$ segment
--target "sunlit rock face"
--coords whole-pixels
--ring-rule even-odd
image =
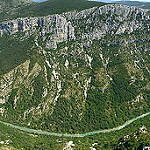
[[[74,40],[75,36],[74,32],[76,31],[77,38],[80,39],[91,39],[91,40],[95,39],[99,40],[100,38],[105,36],[106,34],[110,34],[112,35],[117,34],[128,33],[128,34],[136,30],[137,29],[149,28],[149,24],[146,24],[141,21],[144,20],[149,20],[149,16],[147,14],[147,10],[140,9],[140,8],[124,6],[115,4],[117,5],[106,5],[98,8],[96,7],[79,12],[70,12],[60,15],[52,15],[44,17],[40,17],[22,18],[14,20],[8,22],[4,22],[0,24],[0,30],[1,36],[4,32],[10,35],[15,33],[19,31],[20,32],[29,31],[30,33],[35,32],[40,30],[40,33],[44,40],[48,39],[46,43],[46,48],[52,49],[56,49],[57,47],[57,43],[62,42],[68,40]],[[47,36],[46,33],[50,34],[52,35]]]

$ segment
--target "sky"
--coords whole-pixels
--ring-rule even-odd
[[[103,2],[113,2],[113,1],[121,1],[121,0],[95,0],[95,1],[103,1]],[[140,2],[150,2],[150,0],[127,0],[127,1],[140,1]],[[46,1],[46,0],[31,0],[36,2],[42,2],[42,1]],[[123,1],[123,0],[122,0]],[[125,1],[125,0],[124,0]]]
[[[150,2],[150,0],[94,0],[97,1],[109,2],[118,1],[133,1],[146,2]]]
[[[37,2],[42,2],[47,0],[31,0]]]

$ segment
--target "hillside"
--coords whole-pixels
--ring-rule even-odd
[[[115,150],[128,149],[135,148],[139,150],[143,149],[143,148],[148,146],[150,142],[150,138],[149,125],[150,118],[149,116],[141,120],[137,121],[124,129],[120,131],[109,133],[105,133],[93,136],[91,136],[83,138],[69,138],[50,136],[42,135],[30,134],[26,132],[23,132],[7,126],[0,124],[0,134],[1,132],[0,140],[0,149],[4,150],[7,148],[15,150],[21,149],[21,148],[26,150],[27,149],[47,149],[58,150],[56,149],[64,150],[68,148],[77,150],[80,149],[90,149],[94,148],[97,150],[101,149],[108,150]]]
[[[149,2],[145,2],[131,1],[116,1],[113,3],[125,4],[123,5],[134,6],[139,7],[145,9],[150,9],[150,3]]]
[[[19,14],[19,9],[23,9],[22,8],[32,4],[32,3],[34,3],[29,0],[10,0],[12,1],[8,0],[1,0],[0,3],[0,21],[6,20],[10,20],[9,19],[14,17]]]
[[[0,21],[8,20],[16,18],[23,17],[44,16],[52,14],[59,14],[61,13],[75,10],[80,11],[86,9],[91,8],[95,6],[101,6],[106,4],[104,3],[91,1],[81,0],[50,0],[40,3],[31,2],[28,0],[15,0],[11,1],[3,0],[4,1],[0,2],[0,6],[2,9],[2,11],[0,11]]]
[[[73,1],[67,0],[47,1],[48,2],[26,4],[22,8],[16,10],[22,17],[10,20],[1,21],[0,26],[0,109],[1,121],[11,123],[20,126],[40,130],[60,133],[81,134],[96,130],[110,129],[119,126],[129,120],[148,112],[150,107],[150,18],[150,14],[148,10],[135,7],[118,4],[108,4],[78,0]],[[60,148],[69,140],[78,143],[76,149],[85,148],[84,142],[90,147],[88,143],[99,142],[98,150],[102,143],[103,149],[118,149],[123,146],[127,139],[120,139],[130,133],[132,142],[134,132],[138,132],[139,128],[144,125],[148,130],[145,136],[141,135],[138,139],[144,140],[144,138],[149,136],[149,115],[147,117],[137,121],[129,126],[121,130],[114,133],[100,134],[83,139],[81,144],[78,139],[66,138],[62,137],[58,138],[50,138],[50,145],[46,145],[48,137],[38,136],[38,138],[42,143],[45,138],[46,143],[42,146],[51,149],[56,145]],[[19,148],[23,147],[27,149],[31,145],[33,149],[41,148],[39,142],[37,148],[35,142],[39,141],[32,137],[32,142],[27,145],[23,141],[20,145],[12,144],[15,148]],[[12,133],[12,128],[0,124],[5,130],[0,128],[1,140],[7,140],[5,135]],[[21,135],[22,131],[14,130],[17,138]],[[28,139],[28,136],[36,136],[25,133],[25,138]],[[13,135],[10,140],[17,142]],[[143,148],[149,141],[142,145]],[[54,139],[61,142],[56,142]]]

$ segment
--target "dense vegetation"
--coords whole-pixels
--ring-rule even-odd
[[[127,70],[126,65],[127,63],[131,63],[131,60],[133,60],[132,56],[129,56],[130,50],[134,48],[134,43],[136,43],[137,48],[139,48],[142,54],[145,59],[148,55],[143,53],[143,48],[149,47],[149,42],[144,38],[150,34],[146,32],[143,36],[140,31],[140,33],[134,33],[129,37],[133,40],[134,35],[136,34],[135,42],[130,43],[127,48],[122,43],[123,39],[127,39],[128,35],[116,36],[114,41],[110,36],[106,37],[100,41],[94,41],[92,47],[85,49],[89,53],[99,53],[99,48],[100,46],[103,50],[104,57],[110,57],[110,62],[108,66],[107,70],[113,79],[105,90],[105,92],[103,92],[101,87],[103,84],[101,80],[97,80],[98,75],[102,69],[102,62],[100,61],[100,57],[94,59],[92,63],[92,69],[89,74],[92,76],[91,87],[88,91],[88,95],[82,117],[79,119],[78,115],[79,111],[76,107],[76,103],[80,103],[82,101],[80,97],[76,98],[72,93],[71,99],[62,98],[60,97],[57,103],[52,115],[44,117],[41,122],[46,122],[41,126],[44,130],[47,128],[52,128],[47,124],[55,122],[55,130],[60,131],[74,133],[81,131],[82,132],[86,132],[94,130],[110,128],[117,126],[132,118],[148,111],[149,111],[149,103],[150,99],[149,90],[141,90],[142,87],[146,86],[150,80],[149,76],[145,71],[145,68],[142,69],[145,74],[145,81],[141,82],[140,79],[140,72],[136,72],[137,81],[133,84],[131,84],[131,77],[128,72],[131,71],[132,75],[136,74],[132,70]],[[137,103],[130,102],[134,100],[140,94],[144,95],[144,99]],[[89,70],[88,66],[86,66],[85,62],[81,59],[79,64],[83,70]],[[149,63],[149,58],[147,58],[145,64]],[[69,79],[65,83],[69,87]],[[113,55],[117,53],[119,54],[116,58]],[[106,43],[110,43],[108,47]],[[90,49],[94,49],[94,51],[90,51]],[[122,51],[120,55],[119,50]],[[124,55],[124,50],[126,51]],[[71,111],[69,110],[71,106]],[[108,48],[109,50],[109,55],[108,52]],[[117,43],[116,45],[113,43]],[[141,107],[141,109],[137,108]],[[62,93],[63,96],[63,90]]]
[[[145,147],[150,145],[150,129],[149,127],[150,117],[148,116],[144,118],[136,121],[120,131],[102,134],[98,134],[91,136],[90,136],[83,138],[72,138],[58,137],[42,135],[37,135],[31,134],[14,129],[15,128],[8,127],[2,124],[0,124],[0,141],[4,141],[4,143],[8,140],[9,140],[9,144],[0,144],[0,149],[6,148],[27,149],[37,150],[37,149],[41,150],[42,149],[50,149],[54,150],[63,149],[66,145],[67,142],[72,141],[75,146],[71,148],[80,149],[90,149],[90,147],[97,148],[95,149],[112,150],[121,150],[126,149],[130,150],[133,149],[140,150],[144,148]],[[146,128],[144,133],[139,130],[144,124]],[[91,145],[95,143],[97,143],[93,146]]]
[[[12,13],[4,13],[4,11],[0,13],[0,21],[2,21],[9,18],[9,20],[15,18],[21,17],[40,16],[44,16],[54,14],[61,14],[61,13],[75,10],[80,11],[86,9],[91,8],[95,6],[100,6],[105,5],[105,3],[92,1],[82,0],[50,0],[40,3],[31,3],[30,5],[16,6],[19,8],[15,10],[11,5],[10,9],[14,9],[14,12]]]
[[[63,35],[63,32],[59,32],[56,28],[63,29],[55,26],[55,21],[52,27],[53,32],[44,34],[46,26],[37,26],[35,30],[20,32],[8,36],[4,34],[0,38],[0,101],[4,99],[6,101],[0,104],[0,110],[1,120],[22,126],[39,130],[44,130],[53,132],[68,133],[84,133],[92,131],[117,127],[129,120],[142,114],[149,112],[150,104],[150,33],[148,26],[149,20],[142,20],[141,16],[137,15],[136,22],[140,21],[144,26],[128,35],[127,31],[119,35],[114,34],[123,23],[118,21],[119,16],[115,15],[110,17],[109,14],[93,16],[93,11],[87,18],[76,20],[71,20],[74,27],[76,39],[57,43],[57,49],[51,49],[46,46],[49,41],[59,39],[57,32]],[[149,116],[139,120],[119,131],[105,134],[100,134],[79,139],[38,135],[38,136],[22,132],[0,124],[0,141],[10,139],[10,145],[16,148],[33,149],[61,149],[68,140],[72,140],[75,144],[75,149],[86,149],[92,146],[93,143],[99,143],[92,147],[99,149],[133,149],[139,149],[149,144],[149,132],[150,128],[149,123]],[[39,4],[35,3],[17,8],[10,17],[0,14],[1,20],[20,17],[41,16],[75,10],[79,11],[91,7],[104,5],[104,3],[94,2],[83,0],[50,0]],[[108,27],[107,24],[116,24],[117,28],[108,33],[99,40],[94,40],[88,37],[82,38],[86,33],[98,34],[92,30],[96,30],[100,27],[98,19],[102,20],[103,28]],[[144,134],[138,131],[144,124],[148,131]],[[139,136],[138,143],[135,138],[134,133]],[[129,139],[123,137],[128,134],[131,134]],[[67,25],[67,30],[63,30],[68,33],[70,29]],[[130,17],[131,23],[134,12]],[[89,20],[92,16],[93,21]],[[98,25],[98,28],[93,27]]]
[[[143,57],[145,62],[142,64],[140,61],[139,66],[149,64],[149,58],[148,51],[143,52],[143,49],[149,49],[149,41],[147,40],[149,36],[149,32],[141,34],[143,31],[139,32],[135,32],[130,35],[125,34],[123,35],[118,35],[113,39],[109,36],[106,37],[99,41],[95,40],[91,46],[91,47],[84,48],[84,51],[90,55],[96,56],[92,62],[92,69],[90,69],[85,62],[83,56],[74,55],[74,57],[67,57],[70,62],[74,62],[77,58],[79,64],[79,68],[71,68],[70,71],[66,71],[63,67],[63,63],[61,63],[61,73],[65,82],[63,85],[63,90],[61,91],[61,95],[57,101],[56,105],[50,104],[49,113],[45,112],[40,116],[38,115],[33,117],[31,112],[24,120],[23,117],[23,113],[27,110],[33,107],[37,107],[46,99],[42,99],[43,87],[45,84],[44,73],[42,72],[35,78],[33,83],[34,91],[32,97],[30,97],[30,92],[25,90],[25,85],[20,85],[21,93],[21,100],[17,102],[17,106],[14,110],[14,104],[13,104],[15,93],[17,93],[17,89],[13,90],[8,102],[4,105],[6,109],[9,108],[7,117],[2,119],[7,121],[25,126],[32,120],[30,128],[46,130],[52,130],[56,132],[80,133],[92,131],[94,130],[112,128],[118,126],[126,121],[149,111],[150,98],[149,91],[146,87],[149,83],[150,78],[148,73],[143,66],[140,72],[134,68],[130,69],[126,67],[129,63],[132,66],[135,56],[142,61],[141,57]],[[88,91],[86,102],[84,107],[77,109],[77,105],[83,105],[83,100],[82,96],[77,94],[80,90],[76,86],[71,74],[77,71],[87,72],[88,69],[88,75],[91,79],[90,87]],[[67,53],[70,54],[75,47],[71,45],[80,45],[75,41],[71,41],[67,43],[60,43],[56,51],[51,50],[53,56],[55,56],[56,61],[64,62],[64,58],[61,56],[62,48],[69,47]],[[35,48],[30,55],[30,59],[34,62],[30,62],[31,71],[36,61],[42,65],[44,64],[44,58],[36,52],[39,50]],[[100,57],[95,53],[102,53],[104,58],[110,57],[110,60],[107,66],[107,73],[111,76],[112,80],[110,82],[104,73],[103,63]],[[136,47],[139,51],[139,54],[130,55],[130,51]],[[65,98],[66,91],[71,88],[70,98]],[[48,80],[51,80],[50,76],[52,71],[50,68],[47,68],[48,72]],[[129,39],[133,42],[128,42],[128,46],[127,48],[123,41]],[[136,81],[132,84],[131,74],[136,77]],[[143,95],[139,102],[135,102],[138,95]],[[103,89],[107,81],[109,83],[105,90]],[[42,110],[44,106],[40,105],[40,110]],[[144,80],[140,81],[143,75]],[[118,54],[115,58],[114,54]],[[21,114],[22,118],[18,118]],[[82,113],[81,117],[78,115]],[[101,47],[102,51],[98,48]],[[52,115],[50,112],[53,110]],[[64,73],[67,75],[64,77]],[[72,93],[76,92],[76,94]]]
[[[19,39],[17,35],[15,38],[14,36],[2,35],[4,36],[0,37],[0,75],[5,73],[11,70],[17,66],[22,63],[27,59],[29,58],[27,53],[30,53],[31,48],[33,44],[33,37],[27,38],[20,40],[21,36],[20,32],[19,35]]]

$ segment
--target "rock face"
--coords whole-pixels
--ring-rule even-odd
[[[36,127],[40,129],[51,129],[53,130],[70,128],[69,133],[73,129],[79,131],[81,126],[84,124],[85,128],[92,130],[100,127],[104,128],[110,124],[111,128],[120,119],[124,124],[124,120],[130,118],[130,114],[142,113],[149,108],[148,97],[148,92],[150,88],[149,78],[150,70],[149,64],[150,54],[149,39],[150,19],[146,9],[145,10],[134,7],[123,6],[124,5],[107,5],[100,7],[96,7],[78,12],[74,11],[58,15],[58,14],[41,17],[19,18],[15,20],[0,23],[0,32],[2,37],[6,34],[19,40],[24,44],[24,39],[32,37],[32,48],[28,50],[29,59],[9,72],[0,76],[0,104],[3,116],[6,120],[12,117],[16,122],[24,122],[32,127]],[[13,116],[8,110],[15,112]],[[107,118],[109,123],[105,125]],[[74,120],[75,126],[71,124]],[[127,116],[126,119],[122,117]],[[90,126],[92,121],[92,127]]]
[[[143,10],[139,8],[120,5],[114,4],[116,5],[107,5],[97,8],[93,8],[89,10],[85,10],[76,14],[77,15],[71,14],[73,15],[70,14],[68,18],[70,20],[72,20],[73,24],[73,25],[78,26],[76,27],[81,29],[77,31],[77,35],[81,36],[78,38],[87,39],[99,39],[107,34],[111,34],[112,35],[116,34],[127,33],[129,34],[137,29],[141,28],[141,29],[145,27],[149,28],[149,24],[146,24],[141,21],[148,20],[149,20],[149,15],[147,15],[147,10]],[[69,14],[65,15],[68,16],[68,15]]]
[[[57,47],[57,43],[62,42],[67,40],[71,40],[75,39],[74,30],[74,29],[69,21],[66,20],[66,18],[60,15],[51,15],[51,16],[36,18],[28,18],[13,20],[10,22],[0,24],[1,34],[1,36],[4,32],[10,35],[11,35],[19,31],[19,32],[23,32],[28,31],[32,33],[33,32],[39,31],[40,35],[43,39],[43,40],[47,40],[46,44],[46,48],[52,49],[56,49]]]
[[[22,32],[27,31],[31,32],[40,31],[41,37],[42,35],[43,41],[47,39],[46,48],[52,49],[56,49],[57,47],[57,43],[62,42],[68,40],[75,40],[75,34],[78,39],[87,39],[91,40],[95,39],[99,39],[107,34],[112,34],[110,35],[118,34],[127,33],[129,34],[134,31],[138,29],[142,29],[147,28],[149,29],[149,24],[148,24],[143,21],[149,20],[149,15],[147,15],[147,10],[140,9],[140,8],[125,6],[117,4],[113,5],[107,5],[100,7],[96,7],[78,12],[70,12],[60,15],[52,15],[44,17],[22,18],[15,20],[10,21],[8,22],[4,22],[0,24],[0,29],[1,37],[4,32],[11,35],[19,31]]]

